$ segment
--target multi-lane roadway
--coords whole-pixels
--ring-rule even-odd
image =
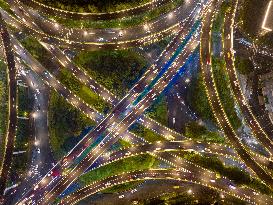
[[[225,112],[217,91],[213,75],[212,67],[211,62],[211,31],[213,20],[213,10],[211,10],[208,17],[204,18],[203,25],[201,33],[201,47],[200,51],[202,72],[206,88],[207,94],[215,116],[221,128],[224,132],[226,136],[234,147],[238,154],[247,166],[262,180],[269,186],[273,189],[273,180],[271,175],[262,167],[256,162],[247,149],[242,143],[240,139],[232,127]],[[237,7],[237,0],[230,11],[230,13],[232,20]]]
[[[13,52],[12,47],[10,36],[7,29],[7,26],[0,14],[0,26],[1,38],[3,42],[4,54],[5,60],[7,65],[8,77],[8,91],[9,95],[8,106],[8,116],[7,129],[7,133],[3,140],[4,141],[2,149],[3,149],[1,154],[3,155],[0,170],[0,198],[4,193],[4,192],[9,175],[11,165],[16,132],[17,118],[17,91],[16,70],[15,61]]]

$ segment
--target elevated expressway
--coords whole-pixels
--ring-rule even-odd
[[[122,111],[128,106],[124,103],[120,103],[112,112],[112,114],[109,114],[92,132],[88,134],[88,138],[95,138],[105,132],[108,137],[110,133],[116,134],[105,142],[100,142],[100,145],[91,151],[76,167],[78,170],[77,175],[73,170],[73,177],[72,182],[76,179],[79,174],[90,166],[93,165],[88,162],[91,155],[96,158],[105,150],[100,148],[104,147],[107,149],[118,139],[117,136],[121,133],[125,131],[130,126],[132,122],[134,122],[139,115],[135,116],[132,118],[129,117],[134,113],[129,110],[129,114],[122,116],[118,113],[124,113]],[[147,106],[142,105],[137,102],[133,110],[133,111],[137,113],[142,114],[146,107],[150,105],[155,98],[151,96],[154,93],[150,92],[143,98],[146,98],[145,103]],[[168,84],[165,82],[169,82],[176,73],[176,67],[172,65],[172,69],[167,70],[173,73],[172,75],[165,75],[165,79],[163,81],[162,77],[158,80],[157,87],[159,86],[161,91]],[[119,128],[119,122],[116,126],[112,126],[113,122],[117,120],[118,116],[130,120],[124,128],[123,128],[122,132],[118,132],[122,130],[120,130],[113,132],[115,128]],[[191,52],[191,49],[188,48],[186,53],[184,54],[186,59],[187,59]],[[134,99],[129,99],[130,103],[131,102],[136,99],[137,95],[130,95],[129,93],[130,98],[136,98]],[[111,126],[111,130],[107,130],[109,126]],[[183,65],[184,61],[182,61],[180,65]],[[160,94],[159,90],[156,94]],[[160,84],[162,84],[165,86],[160,86]],[[98,148],[99,147],[99,151],[96,151]],[[151,90],[154,90],[155,86],[154,88]],[[91,136],[94,135],[94,137]],[[133,90],[135,93],[134,89]]]
[[[123,124],[122,122],[121,126],[127,126],[127,127],[136,119],[132,119],[136,118],[135,114],[139,116],[140,115],[139,111],[140,109],[143,114],[143,112],[150,102],[147,101],[153,99],[154,100],[153,94],[157,95],[166,87],[168,83],[165,83],[171,81],[175,74],[170,72],[167,73],[169,74],[165,74],[165,78],[163,80],[162,78],[158,80],[158,83],[163,84],[163,86],[157,86],[157,83],[156,85],[157,87],[152,89],[142,100],[135,105],[135,107],[130,110],[129,115],[122,119]],[[112,144],[120,133],[126,130],[127,129],[122,127],[120,128],[118,124],[117,128],[111,128],[116,130],[115,131],[113,139],[112,140],[111,137],[108,137],[109,133],[106,133],[106,137],[110,138],[107,142],[106,143],[102,142],[100,143],[98,147],[91,151],[86,158],[84,158],[82,162],[77,166],[79,170],[79,173],[83,171],[94,162],[95,158],[101,154],[106,148],[108,146]],[[179,62],[175,62],[173,66],[169,69],[170,71],[172,67],[172,72],[178,72],[174,69],[178,64],[178,69],[182,65],[188,57],[190,53],[187,51],[184,55],[182,59],[179,59]],[[192,42],[188,43],[194,48],[198,45],[197,44],[196,40],[191,40],[195,42],[191,43]],[[70,178],[63,182],[69,184],[73,179],[71,180]],[[61,191],[57,187],[56,185],[52,190],[56,189],[56,193]],[[129,117],[134,113],[132,111],[137,112],[131,117],[133,118]],[[93,156],[95,157],[93,158],[88,159],[88,156],[90,157]],[[45,199],[50,201],[51,195],[50,197]],[[74,175],[75,173],[77,176],[77,171],[76,173],[72,171]],[[187,46],[184,50],[189,49]],[[89,163],[90,159],[94,160]],[[142,108],[143,104],[146,107]],[[103,147],[104,150],[99,150]],[[90,154],[95,154],[95,156]],[[56,196],[55,192],[54,195]],[[136,101],[136,96],[135,99]],[[136,109],[138,108],[139,110]],[[72,178],[75,176],[71,177]],[[65,186],[67,185],[62,185]]]
[[[173,174],[170,178],[169,174],[165,179],[175,179],[179,180],[198,184],[221,192],[238,198],[245,201],[255,204],[268,204],[272,203],[272,199],[269,196],[261,195],[250,189],[246,188],[241,188],[235,185],[229,180],[223,177],[217,177],[215,173],[191,163],[174,155],[169,153],[162,152],[160,153],[154,153],[154,156],[175,167],[175,170],[171,169],[165,170],[152,170],[136,171],[131,173],[127,173],[110,177],[109,178],[93,182],[77,191],[69,195],[62,199],[61,204],[74,204],[87,197],[98,192],[110,187],[128,182],[144,179],[151,179],[156,178],[157,173],[164,173],[168,172]],[[131,176],[136,173],[140,175],[140,176]],[[152,176],[154,178],[146,177],[148,176]],[[158,179],[163,179],[159,177]],[[140,177],[141,175],[144,177]]]
[[[44,43],[41,42],[42,45],[51,52],[52,52],[52,57],[56,57],[61,65],[69,69],[74,73],[72,74],[76,77],[83,83],[109,103],[113,104],[114,106],[118,101],[119,99],[113,94],[104,87],[100,85],[85,72],[83,71],[78,67],[70,61],[60,49],[51,45]],[[159,134],[167,136],[171,136],[168,138],[177,138],[182,137],[177,133],[168,128],[161,125],[150,118],[146,117],[142,117],[138,122],[142,124],[148,128],[151,129]],[[35,61],[33,58],[32,62],[33,61],[30,65],[32,68],[35,63],[37,67],[43,66],[39,64],[34,62]],[[22,52],[24,53],[28,56],[30,56],[30,54],[26,51]],[[8,23],[12,24],[9,18]],[[16,45],[18,46],[18,42]],[[57,62],[53,62],[51,63],[55,63]],[[19,55],[21,55],[20,52]],[[185,30],[187,29],[186,27]]]
[[[251,155],[251,154],[247,149],[242,143],[240,139],[233,129],[224,110],[219,97],[216,87],[214,79],[213,74],[211,63],[211,30],[213,18],[213,9],[210,13],[209,18],[204,19],[201,34],[201,47],[200,52],[201,60],[201,67],[205,84],[208,97],[215,116],[226,137],[227,137],[236,151],[240,157],[244,162],[264,183],[273,188],[273,181],[272,176],[259,165]],[[236,10],[238,1],[233,4],[232,12],[233,16]]]
[[[178,31],[183,22],[193,11],[198,12],[193,8],[197,8],[198,0],[194,0],[191,2],[185,4],[168,14],[165,14],[157,19],[146,24],[122,30],[123,35],[119,36],[120,29],[101,30],[100,29],[94,32],[93,28],[91,31],[80,29],[72,30],[55,23],[46,21],[45,19],[37,19],[38,17],[29,12],[18,9],[18,4],[17,6],[14,1],[9,2],[20,20],[13,18],[13,22],[27,33],[41,41],[59,46],[60,45],[73,49],[84,49],[88,50],[107,49],[121,49],[138,46],[142,46],[148,43],[156,41],[170,35],[175,31]],[[43,30],[33,28],[33,23]],[[3,16],[9,15],[3,10],[1,10]],[[107,39],[103,43],[100,38]],[[35,24],[31,19],[36,19]],[[30,16],[25,16],[26,12]],[[21,19],[22,15],[26,18]]]
[[[81,164],[85,159],[80,163]],[[72,173],[75,174],[75,172]],[[96,151],[95,154],[97,153]],[[109,142],[109,141],[108,140],[108,142]],[[100,145],[100,147],[101,147],[101,146]],[[96,148],[95,147],[95,149],[96,149]],[[91,153],[92,153],[92,152],[91,151]],[[89,162],[89,159],[88,160]]]
[[[143,13],[160,7],[169,2],[171,2],[171,0],[152,0],[147,3],[131,8],[111,12],[107,13],[101,13],[79,12],[74,12],[51,7],[45,4],[43,4],[35,0],[17,0],[23,5],[24,5],[28,6],[45,14],[48,15],[48,14],[70,19],[79,20],[108,20],[122,18],[135,15],[139,15]]]
[[[146,75],[143,75],[147,77],[144,78],[144,76],[140,82],[143,83],[147,80],[146,78],[148,77]],[[132,91],[126,96],[131,96],[131,95],[135,93],[133,92],[139,93],[139,91]],[[172,44],[170,44],[170,48],[174,49],[171,47],[171,46],[175,45],[174,41]],[[131,90],[135,90],[133,89],[138,90],[140,89],[135,88],[138,86],[136,86]],[[150,75],[149,78],[150,78],[149,81],[151,81],[152,80]],[[169,59],[168,58],[167,59],[168,55],[166,55],[166,59],[165,60]],[[184,30],[183,32],[180,33],[183,34]],[[154,74],[153,74],[154,76],[156,75]],[[179,39],[178,37],[177,39]],[[152,73],[154,73],[153,71]]]
[[[261,143],[272,156],[273,153],[273,144],[272,139],[273,136],[269,137],[269,136],[263,129],[259,122],[258,122],[248,104],[240,87],[240,83],[237,76],[234,60],[233,41],[233,29],[235,13],[232,9],[233,12],[227,12],[225,17],[224,32],[224,36],[223,42],[224,54],[226,65],[226,70],[228,74],[230,80],[230,84],[235,98],[240,108],[244,118],[251,130],[254,135]]]
[[[7,132],[6,134],[2,144],[4,145],[3,150],[1,150],[1,155],[2,155],[1,159],[0,176],[0,198],[2,194],[3,195],[6,185],[10,170],[12,161],[13,151],[15,139],[17,122],[17,91],[16,70],[14,56],[13,52],[9,33],[8,33],[6,25],[0,14],[0,26],[1,38],[3,43],[4,53],[4,57],[7,65],[8,81],[8,92],[9,96],[8,103],[8,113]]]
[[[256,193],[249,189],[245,188],[238,188],[237,186],[235,190],[228,188],[231,190],[226,190],[227,184],[223,183],[229,180],[219,180],[207,177],[206,180],[200,180],[201,177],[198,176],[198,174],[193,174],[188,172],[184,172],[179,170],[150,170],[146,171],[139,171],[128,173],[126,173],[115,176],[96,182],[91,185],[84,188],[68,196],[59,203],[63,205],[73,204],[77,203],[88,196],[104,190],[113,186],[130,182],[134,181],[145,180],[153,180],[157,179],[172,180],[177,180],[181,182],[188,182],[201,185],[232,196],[252,204],[258,204],[263,205],[272,203],[272,200],[268,197],[260,194],[256,195]]]
[[[96,161],[93,165],[91,170],[98,167],[105,165],[126,157],[134,156],[137,154],[160,152],[177,151],[181,150],[186,151],[193,151],[197,153],[220,156],[224,157],[226,159],[232,160],[243,166],[242,163],[235,152],[231,147],[225,146],[218,144],[212,143],[196,142],[189,139],[182,141],[169,141],[163,142],[157,141],[156,143],[150,144],[139,145],[124,149],[114,152],[107,152],[96,160]],[[264,157],[259,155],[255,155],[255,160],[261,164],[265,167],[272,170],[272,162],[268,160],[268,159]]]
[[[174,43],[173,41],[169,46],[168,51],[165,52],[164,58],[161,59],[164,61],[159,64],[153,66],[146,72],[142,78],[127,95],[127,97],[123,99],[123,100],[127,103],[129,102],[134,100],[132,99],[127,102],[125,101],[129,100],[127,99],[126,98],[131,96],[135,98],[137,97],[135,96],[135,97],[131,95],[136,95],[133,93],[141,93],[141,89],[138,87],[142,87],[143,90],[145,86],[145,85],[150,84],[148,83],[152,81],[152,78],[156,77],[155,71],[158,69],[155,69],[155,66],[162,66],[162,64],[164,62],[168,61],[168,58],[170,58],[170,52],[174,52],[175,48],[176,47],[171,47],[175,44]],[[184,34],[182,34],[188,31],[186,30],[185,32],[184,29],[182,33],[181,31],[182,37],[179,37],[182,38],[183,38]],[[26,54],[26,51],[21,51],[21,54]],[[176,40],[178,39],[179,41],[179,38],[177,38]],[[18,50],[19,50],[18,46],[17,49]],[[21,55],[22,57],[25,55]],[[126,108],[127,106],[127,105],[126,103]],[[186,28],[188,28],[187,26]]]
[[[95,92],[101,95],[103,99],[104,99],[113,104],[117,103],[118,101],[117,97],[115,96],[91,78],[84,72],[72,63],[59,49],[44,43],[41,44],[45,46],[45,47],[53,53],[54,53],[57,58],[62,65],[69,68],[71,70],[72,70],[74,75],[80,80],[93,90]],[[166,136],[178,137],[179,135],[180,134],[176,133],[169,129],[160,125],[151,119],[146,117],[142,117],[144,118],[139,119],[139,122],[150,129],[151,129],[159,134]],[[12,25],[12,22],[11,17],[9,15],[9,21]]]
[[[131,108],[126,116],[119,114],[121,110],[124,110],[122,103],[118,105],[119,109],[115,109],[89,134],[89,138],[97,138],[102,135],[103,139],[99,144],[99,145],[89,152],[83,160],[76,166],[71,170],[72,175],[62,177],[62,178],[45,196],[45,197],[40,200],[46,203],[50,203],[54,198],[60,194],[80,175],[89,167],[90,167],[99,156],[114,143],[118,140],[119,134],[127,130],[130,125],[147,109],[155,99],[155,97],[159,95],[176,75],[180,68],[186,61],[190,56],[192,51],[196,48],[198,44],[197,40],[193,37],[186,46],[182,55],[177,54],[177,58],[175,62],[171,64],[168,70],[164,73],[163,77],[160,77],[151,89],[143,97],[140,101],[137,98],[133,103],[133,107]],[[114,126],[111,125],[114,121],[118,123]],[[111,130],[107,129],[111,127]],[[111,133],[114,136],[110,136]]]

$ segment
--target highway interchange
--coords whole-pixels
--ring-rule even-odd
[[[222,1],[212,0],[200,2],[196,0],[187,1],[182,5],[169,13],[163,14],[159,18],[145,24],[126,29],[80,29],[68,28],[53,22],[40,14],[39,9],[43,12],[59,13],[63,18],[86,19],[93,20],[119,18],[129,15],[135,15],[145,11],[150,8],[158,8],[169,1],[152,1],[140,7],[114,13],[88,14],[67,12],[42,5],[32,0],[27,3],[22,0],[8,1],[15,15],[10,14],[1,8],[1,33],[4,50],[3,54],[7,62],[9,81],[9,122],[0,180],[0,195],[4,194],[12,161],[13,146],[15,138],[17,118],[16,93],[16,69],[25,71],[22,65],[26,65],[32,70],[23,75],[28,85],[33,87],[33,91],[37,96],[43,90],[44,94],[39,96],[34,106],[35,142],[33,156],[38,155],[36,151],[42,143],[41,152],[32,163],[34,167],[41,162],[46,163],[39,168],[40,175],[26,179],[17,190],[16,204],[51,204],[81,176],[87,172],[128,157],[135,156],[147,153],[169,164],[170,169],[158,169],[142,170],[126,173],[100,180],[90,184],[63,198],[59,204],[75,204],[87,197],[110,187],[132,181],[155,179],[170,179],[181,182],[189,182],[206,187],[237,198],[251,204],[272,204],[273,199],[269,196],[257,193],[250,188],[237,186],[230,180],[180,157],[176,155],[175,151],[181,150],[220,156],[224,163],[229,160],[233,161],[241,167],[246,167],[253,177],[257,177],[273,191],[273,185],[271,156],[273,152],[272,136],[265,124],[257,117],[245,98],[240,86],[235,66],[233,45],[234,37],[233,30],[238,0],[234,0],[230,10],[225,14],[223,48],[226,67],[234,97],[238,104],[243,117],[254,136],[264,148],[268,155],[262,156],[243,143],[231,124],[221,102],[214,79],[212,68],[212,36],[211,32],[214,19],[218,12]],[[207,94],[214,115],[225,137],[229,140],[231,147],[214,143],[196,142],[148,117],[145,112],[178,76],[182,75],[185,71],[185,64],[194,52],[200,49],[200,63]],[[123,98],[119,98],[97,82],[86,72],[79,67],[60,48],[67,48],[75,50],[122,49],[133,47],[142,47],[172,34],[172,39],[162,52]],[[75,107],[96,123],[97,125],[83,137],[77,145],[58,162],[54,163],[50,156],[47,123],[47,89],[53,89]],[[15,27],[19,31],[36,38],[52,58],[51,64],[57,64],[68,70],[85,85],[111,105],[111,110],[106,114],[101,113],[70,90],[64,85],[22,46],[11,27]],[[152,144],[128,130],[133,123],[138,123],[164,137],[166,141]],[[110,147],[120,139],[130,139],[132,147],[113,152]],[[41,106],[43,111],[35,111],[36,106]],[[56,172],[61,173],[56,176],[51,175]],[[5,196],[0,199],[5,203]]]

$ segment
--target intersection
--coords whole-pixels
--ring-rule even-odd
[[[189,183],[212,190],[220,196],[219,201],[224,204],[225,197],[242,201],[246,204],[272,204],[273,181],[272,176],[273,165],[272,160],[273,147],[272,124],[270,117],[260,117],[259,114],[267,115],[267,111],[263,111],[259,104],[248,98],[242,82],[243,76],[238,70],[238,54],[235,47],[239,7],[244,1],[186,0],[177,7],[143,23],[126,28],[86,28],[70,27],[57,22],[47,16],[56,16],[77,21],[108,21],[129,18],[159,9],[174,2],[166,0],[154,0],[138,6],[114,12],[104,12],[98,13],[67,11],[52,7],[35,0],[6,0],[6,4],[10,10],[1,7],[1,35],[3,52],[1,54],[6,63],[8,80],[8,120],[6,133],[2,139],[2,149],[0,187],[1,204],[77,204],[88,197],[102,194],[103,191],[131,183],[146,181],[173,180],[180,184]],[[133,50],[137,48],[144,53],[154,45],[158,45],[163,40],[167,41],[152,61],[146,65],[145,69],[123,96],[118,95],[98,78],[89,73],[87,62],[84,66],[78,64],[77,55],[82,52],[115,52],[121,50]],[[161,98],[171,93],[179,99],[175,102],[181,102],[181,110],[187,106],[194,110],[192,105],[184,104],[191,98],[179,94],[179,89],[170,92],[187,72],[192,74],[190,64],[193,55],[198,55],[199,74],[208,107],[205,112],[210,112],[211,118],[204,118],[204,113],[197,114],[198,121],[186,123],[184,132],[172,129],[168,123],[184,122],[178,118],[184,117],[175,115],[164,124],[150,114]],[[50,103],[52,92],[60,96],[73,112],[78,112],[87,121],[92,122],[88,130],[82,131],[78,139],[61,146],[62,156],[57,156],[52,139],[52,112]],[[26,177],[18,177],[24,180],[13,180],[13,161],[18,157],[13,154],[18,150],[16,139],[21,120],[17,86],[19,78],[26,82],[26,87],[31,87],[34,103],[31,114],[25,119],[32,119],[34,128],[34,139],[29,139],[26,144],[32,162],[25,169]],[[104,177],[89,183],[81,184],[84,177],[117,163],[139,157],[145,154],[150,156],[158,163],[145,169],[126,169],[121,173],[107,173]],[[59,77],[64,71],[69,73],[75,81],[107,105],[107,109],[102,109],[86,100],[85,96],[74,91],[78,90]],[[243,173],[251,181],[255,181],[256,185],[243,185],[236,182],[236,176],[207,165],[205,161],[193,161],[198,158],[217,158],[225,170],[234,169],[236,173]],[[227,109],[226,91],[221,90],[217,73],[216,59],[217,53],[224,66],[225,79],[228,83],[226,90],[230,90],[229,100],[234,103],[233,110]],[[257,44],[256,40],[255,44],[245,46],[256,51],[251,53],[254,67],[256,64],[254,53],[259,53],[272,60],[270,47]],[[46,53],[46,64],[39,53],[33,53],[34,46],[28,49],[25,42],[29,37],[35,46]],[[196,136],[199,131],[205,136],[213,136],[210,142]],[[222,21],[218,21],[220,42],[216,41],[217,19],[221,17]],[[146,136],[148,132],[159,138],[153,141]],[[240,123],[236,124],[232,112],[237,114]],[[142,127],[144,134],[135,131],[135,127]],[[191,80],[186,79],[184,85],[191,84]],[[250,87],[250,98],[255,92]],[[215,141],[224,139],[227,144]],[[196,127],[190,130],[191,123]],[[190,92],[191,97],[198,94]],[[122,139],[127,145],[122,144]]]

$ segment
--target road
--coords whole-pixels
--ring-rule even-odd
[[[39,40],[43,41],[47,43],[53,44],[58,46],[61,45],[68,48],[75,49],[97,50],[98,49],[124,49],[129,47],[142,46],[150,42],[154,42],[161,39],[165,36],[171,35],[174,31],[178,31],[180,26],[183,25],[183,21],[185,20],[185,17],[189,16],[196,6],[199,1],[195,0],[190,3],[178,8],[180,10],[172,13],[172,19],[169,14],[159,18],[164,18],[167,23],[163,24],[163,19],[158,19],[153,23],[151,22],[147,28],[147,25],[137,27],[133,27],[127,30],[122,30],[122,34],[120,37],[120,30],[110,31],[103,31],[103,36],[101,33],[89,35],[84,30],[80,29],[77,32],[71,33],[69,28],[66,33],[62,31],[61,25],[51,24],[44,29],[46,33],[40,31],[40,30],[29,27],[34,25],[33,21],[29,20],[23,20],[24,13],[17,13],[18,19],[11,16],[2,9],[1,12],[5,18],[9,18],[17,27],[23,30],[28,34]],[[72,35],[76,39],[67,39],[67,37],[62,37],[64,34],[69,36]],[[62,36],[55,36],[52,34],[48,34],[50,31]],[[107,42],[97,41],[101,38],[107,40]],[[44,24],[49,22],[43,20],[39,21]],[[176,14],[179,21],[175,22],[175,18]],[[114,39],[118,37],[118,39]]]
[[[17,118],[17,91],[16,70],[15,61],[13,52],[9,33],[8,33],[6,25],[1,15],[0,16],[0,24],[1,38],[3,43],[4,53],[4,57],[7,65],[8,81],[8,94],[9,92],[8,101],[8,108],[9,112],[8,113],[7,132],[5,136],[4,143],[2,144],[6,147],[3,147],[3,156],[1,164],[0,177],[0,202],[1,200],[1,195],[3,195],[9,175],[10,170],[12,162],[13,151],[16,132]]]
[[[230,84],[235,98],[238,104],[243,115],[244,119],[250,128],[255,137],[256,137],[267,151],[272,155],[273,153],[273,143],[272,141],[265,132],[262,128],[260,124],[256,119],[250,108],[246,99],[245,98],[240,86],[240,82],[239,82],[235,66],[235,60],[233,48],[233,27],[232,27],[234,19],[233,15],[229,13],[225,16],[224,29],[224,37],[223,44],[224,52],[224,56],[226,64],[226,70],[228,74],[230,80]]]
[[[24,23],[30,26],[34,25],[27,20],[32,19],[35,24],[39,27],[42,32],[52,37],[68,41],[86,43],[107,43],[123,41],[130,41],[138,38],[140,39],[154,33],[158,33],[162,31],[172,27],[179,22],[183,21],[188,15],[196,5],[198,1],[194,0],[193,1],[185,4],[168,13],[164,14],[157,18],[146,23],[147,24],[142,24],[123,29],[116,28],[98,29],[89,28],[85,29],[79,28],[68,28],[49,19],[41,16],[39,12],[31,10],[23,10],[19,9],[20,5],[16,5],[15,1],[10,2],[11,7],[14,11],[18,18],[20,17],[25,19]],[[103,40],[99,40],[99,38],[103,38]],[[29,16],[25,14],[28,12]],[[112,39],[116,37],[118,39]],[[122,35],[119,33],[122,32]]]
[[[109,124],[112,126],[112,122],[116,119],[110,120],[113,118],[114,114],[109,114],[108,116],[108,120],[106,117],[106,122],[108,122],[104,124],[103,122],[98,125],[97,128],[93,129],[95,130],[92,132],[97,134],[93,137],[99,136],[103,129],[105,130]],[[164,86],[161,86],[160,89],[164,89],[164,87],[168,81],[172,79],[173,74],[175,74],[176,68],[174,65],[171,70],[171,72],[175,72],[171,75],[167,75],[165,79],[164,80],[160,79],[162,83]],[[84,160],[80,162],[80,164],[76,167],[80,167],[79,172],[75,174],[71,178],[77,177],[78,173],[79,173],[84,169],[89,168],[85,166],[92,166],[84,163],[87,163],[83,161],[87,161],[85,160]],[[148,99],[150,98],[154,99],[154,97],[150,96],[154,94],[152,92],[149,92],[146,97],[147,101],[144,102],[150,104],[151,102],[152,101]],[[189,53],[183,56],[186,56],[183,58],[187,59],[189,54],[191,54],[191,50],[195,47],[194,46],[190,46],[189,50],[187,52]],[[99,155],[101,154],[102,149],[99,149],[99,151],[96,151],[96,148],[92,151]],[[90,157],[91,154],[93,156],[96,158],[95,154],[93,155],[92,154],[92,152],[91,152],[83,159],[86,159]],[[111,143],[112,145],[111,141],[107,140],[107,143],[108,147]],[[128,117],[131,115],[127,115],[127,118],[134,121],[136,119],[132,118],[132,119]],[[89,138],[93,138],[92,135],[88,134]],[[182,65],[183,65],[185,60],[181,60]],[[115,140],[116,140],[116,136],[113,139],[113,137],[110,139]],[[120,112],[117,108],[113,111],[117,111]],[[104,142],[99,143],[105,145]],[[144,111],[145,109],[142,108],[141,110]],[[129,120],[129,122],[128,125],[130,125],[131,124]],[[83,167],[82,166],[82,164],[86,164]],[[136,106],[135,109],[136,110],[138,106]],[[112,133],[114,129],[112,127]],[[44,178],[44,181],[46,181],[46,178]],[[116,135],[118,132],[115,132]],[[178,68],[180,68],[179,66],[178,64]],[[87,168],[82,168],[84,167],[86,167]],[[145,108],[147,106],[143,107]],[[140,110],[136,111],[139,112],[139,111]],[[78,143],[81,144],[81,143],[82,142]]]
[[[120,98],[119,98],[97,82],[89,75],[69,59],[66,54],[65,54],[58,48],[54,46],[41,42],[40,42],[44,47],[46,49],[51,53],[51,57],[58,60],[60,66],[62,66],[71,71],[76,78],[88,87],[94,92],[99,95],[101,98],[114,106],[120,101]],[[137,121],[141,124],[147,128],[152,130],[160,135],[165,136],[169,139],[174,138],[179,139],[183,138],[180,134],[158,123],[152,119],[144,115]]]
[[[20,184],[13,195],[8,197],[9,203],[7,204],[15,204],[25,193],[29,189],[38,181],[40,177],[46,174],[51,168],[54,161],[50,146],[48,128],[47,122],[48,104],[48,98],[49,90],[33,72],[31,70],[25,74],[27,76],[21,75],[27,83],[27,84],[35,95],[35,98],[33,95],[34,103],[31,119],[33,125],[34,131],[34,138],[32,139],[31,150],[32,151],[30,167],[27,178]],[[40,109],[39,111],[38,106]]]
[[[234,150],[230,147],[217,144],[209,143],[211,144],[200,142],[196,142],[189,140],[183,141],[159,142],[152,144],[147,144],[143,145],[135,146],[125,149],[113,152],[107,152],[96,160],[96,161],[89,170],[90,171],[98,168],[99,167],[104,166],[118,160],[144,153],[154,153],[174,151],[184,150],[187,151],[193,151],[197,153],[212,155],[215,155],[219,157],[219,159],[223,160],[223,163],[227,163],[229,160],[233,161],[241,167],[243,166],[243,163],[238,157]],[[255,156],[255,160],[264,166],[272,169],[272,162],[266,158],[262,156]]]
[[[57,48],[52,48],[54,47],[47,44],[43,43],[42,43],[44,46],[57,56],[57,58],[62,65],[66,65],[70,70],[72,70],[75,76],[91,88],[97,93],[98,93],[105,99],[109,102],[113,103],[117,103],[118,102],[118,98],[112,94],[107,90],[92,79],[84,72],[81,70],[75,65]],[[163,126],[151,119],[146,117],[143,117],[139,119],[140,123],[157,133],[163,136],[167,136],[167,138],[178,137],[182,138],[181,137],[178,133],[176,133],[169,129]],[[62,95],[65,96],[65,94]]]
[[[48,6],[49,5],[39,3],[38,1],[32,0],[19,0],[17,1],[22,3],[20,4],[25,4],[33,9],[38,10],[44,14],[54,16],[58,16],[58,17],[71,19],[78,20],[108,20],[122,18],[135,15],[139,15],[143,13],[157,8],[171,1],[172,0],[153,0],[139,6],[137,6],[132,8],[106,13],[100,13],[78,12],[73,12],[65,10],[63,10]]]
[[[187,162],[187,161],[172,155],[168,153],[160,153],[155,155],[159,158],[165,158],[165,162],[166,162],[175,167],[177,170],[168,169],[168,171],[163,169],[157,170],[152,170],[138,171],[130,172],[110,177],[106,179],[94,182],[75,192],[69,195],[62,200],[60,204],[64,205],[69,204],[74,204],[85,198],[89,196],[105,189],[111,187],[121,184],[138,180],[149,179],[176,179],[181,180],[186,182],[190,182],[198,184],[211,188],[215,190],[221,190],[222,193],[236,197],[240,198],[242,200],[247,201],[251,203],[266,204],[272,203],[272,199],[265,195],[260,195],[255,192],[251,189],[247,188],[241,188],[235,185],[229,180],[225,178],[220,177],[216,177],[216,174],[192,164]]]
[[[103,118],[103,114],[100,113],[91,106],[86,103],[80,98],[78,97],[71,91],[56,79],[54,75],[47,71],[45,67],[40,64],[27,50],[23,48],[19,41],[14,38],[12,38],[13,45],[16,50],[16,52],[22,59],[26,64],[30,66],[35,73],[39,74],[44,83],[56,91],[69,103],[73,106],[78,109],[82,112],[88,117],[92,120],[96,122],[100,122]],[[146,142],[145,140],[136,135],[132,133],[127,131],[122,137],[124,138],[128,138],[130,139],[132,143],[141,143]]]
[[[90,166],[91,166],[96,159],[107,149],[114,143],[118,140],[118,135],[128,129],[129,126],[144,112],[146,108],[150,106],[153,101],[155,100],[155,96],[158,96],[164,89],[176,74],[177,72],[177,68],[181,67],[189,57],[191,55],[192,49],[196,48],[197,41],[193,40],[188,47],[185,48],[185,54],[179,58],[178,62],[169,69],[168,70],[163,79],[161,77],[155,85],[140,102],[136,104],[130,112],[124,117],[120,121],[115,127],[112,126],[112,122],[117,122],[119,115],[115,116],[115,111],[109,114],[109,119],[105,118],[93,131],[90,136],[91,138],[103,135],[104,140],[99,143],[99,145],[89,152],[86,156],[76,167],[71,170],[72,175],[62,177],[62,178],[51,190],[45,197],[40,200],[44,203],[50,203],[60,194],[80,175]],[[109,126],[113,127],[111,131],[107,130]],[[108,135],[112,133],[114,135],[111,137]]]
[[[210,12],[209,18],[204,18],[203,26],[201,33],[201,47],[200,51],[201,61],[201,67],[204,80],[206,87],[206,91],[212,108],[215,116],[217,120],[225,135],[229,140],[234,147],[238,154],[247,166],[264,182],[273,189],[273,181],[271,176],[257,163],[246,149],[240,140],[240,139],[236,134],[228,120],[228,118],[224,110],[222,105],[216,88],[212,70],[211,61],[211,30],[213,19],[213,12]],[[228,15],[230,15],[229,18],[233,18],[234,13],[236,10],[237,4],[237,0],[236,2]]]
[[[78,203],[78,205],[117,205],[132,204],[138,202],[149,201],[156,203],[162,196],[167,195],[167,196],[172,193],[176,193],[178,195],[185,194],[194,195],[198,201],[202,201],[205,204],[208,200],[208,195],[212,195],[216,194],[215,191],[199,185],[185,182],[183,183],[179,181],[169,180],[165,179],[165,180],[156,179],[156,180],[146,180],[142,183],[129,190],[123,192],[117,193],[98,193],[89,197]],[[220,196],[224,197],[227,202],[228,198],[222,194]],[[121,196],[125,196],[122,199]]]
[[[167,92],[168,114],[168,125],[172,128],[185,134],[185,130],[186,124],[192,121],[196,121],[197,117],[193,111],[191,110],[186,101],[187,94],[188,90],[188,85],[189,85],[193,75],[197,72],[197,70],[199,59],[198,57],[193,57],[193,58],[186,66],[190,67],[189,68],[186,73],[182,76],[181,77],[175,85],[173,85],[169,92]]]

